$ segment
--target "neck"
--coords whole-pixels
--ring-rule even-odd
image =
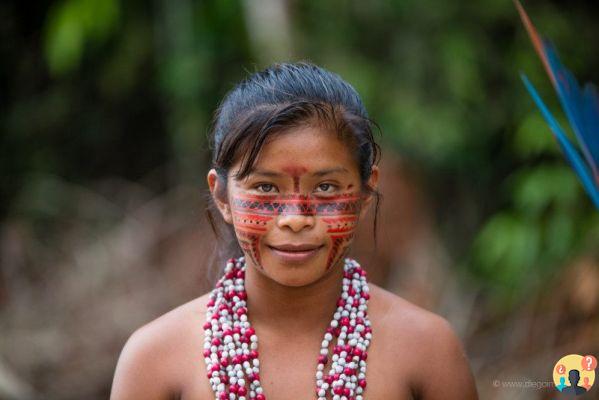
[[[297,287],[292,287],[281,285],[259,271],[252,265],[248,265],[246,270],[245,287],[248,297],[248,312],[252,325],[268,332],[274,332],[285,335],[297,335],[301,333],[317,333],[322,334],[330,322],[336,307],[337,301],[341,293],[343,274],[343,260],[338,265],[334,266],[327,274],[317,281],[307,286]]]

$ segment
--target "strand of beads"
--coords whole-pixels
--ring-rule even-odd
[[[362,395],[366,386],[366,369],[367,351],[372,335],[371,325],[367,313],[367,302],[370,297],[366,277],[366,273],[355,260],[345,258],[344,274],[341,298],[337,301],[337,309],[325,334],[322,344],[317,366],[316,379],[316,393],[319,400],[325,400],[328,392],[334,400],[363,400]],[[337,338],[337,342],[333,349],[333,353],[331,367],[326,377],[322,374],[328,361],[329,345],[333,338]]]
[[[207,368],[207,375],[217,400],[244,400],[249,399],[266,400],[260,383],[258,352],[258,340],[254,330],[250,325],[247,315],[245,284],[245,259],[241,257],[237,259],[229,259],[226,265],[224,275],[217,283],[209,298],[205,324],[204,355]],[[329,326],[326,331],[318,360],[316,376],[316,393],[319,400],[326,400],[328,393],[335,400],[362,400],[362,395],[366,385],[366,367],[367,351],[372,335],[371,325],[367,313],[367,303],[370,296],[366,279],[366,273],[355,260],[345,258],[344,275],[341,295],[337,303],[337,309]],[[324,369],[328,361],[329,345],[334,338],[338,339],[333,349],[331,368],[327,376],[324,376]]]
[[[244,286],[245,268],[244,257],[237,259],[229,259],[225,268],[225,274],[217,283],[215,289],[211,292],[208,304],[207,319],[205,324],[204,353],[209,380],[217,400],[243,400],[247,398],[259,400],[265,400],[260,383],[258,354],[257,350],[258,344],[254,329],[250,326],[247,316],[246,301],[247,297]]]

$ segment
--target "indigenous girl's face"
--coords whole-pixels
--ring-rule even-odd
[[[228,177],[227,200],[218,205],[227,222],[233,224],[237,238],[244,253],[247,263],[272,279],[286,286],[303,286],[316,281],[332,269],[339,267],[351,244],[356,226],[370,200],[362,191],[358,166],[347,145],[337,138],[335,134],[323,131],[317,127],[306,126],[292,129],[276,136],[263,146],[250,175],[242,180],[236,180],[233,176],[240,166],[240,161],[232,167]],[[375,186],[379,171],[374,166],[370,184]]]

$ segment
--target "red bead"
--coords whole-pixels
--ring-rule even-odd
[[[256,396],[256,400],[266,400],[265,396],[262,394],[257,394]]]
[[[358,384],[361,388],[365,388],[367,384],[366,385],[366,380],[364,379],[360,379],[362,380],[358,380]]]
[[[237,394],[240,396],[245,396],[247,392],[246,388],[244,386],[240,386],[237,392]]]
[[[255,359],[259,357],[259,355],[258,351],[254,350],[251,350],[250,353],[250,357],[251,359]]]
[[[320,354],[318,358],[318,363],[321,364],[326,365],[328,361],[328,357],[325,355]]]
[[[210,349],[204,349],[203,353],[204,357],[210,357],[211,353]]]
[[[221,343],[220,339],[218,338],[213,338],[211,343],[215,346],[219,346]]]

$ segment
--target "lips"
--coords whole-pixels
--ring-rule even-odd
[[[275,256],[277,256],[282,262],[289,263],[302,263],[307,261],[311,258],[316,255],[323,245],[307,244],[280,244],[282,245],[268,246]]]
[[[276,250],[278,250],[286,252],[302,252],[311,251],[319,248],[323,246],[320,245],[306,244],[284,244],[280,245],[276,245],[268,246]]]

